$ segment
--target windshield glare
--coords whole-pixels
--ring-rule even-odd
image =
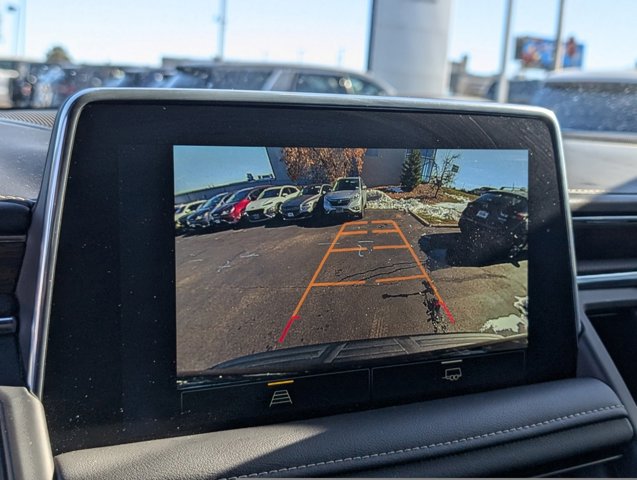
[[[637,82],[633,84],[548,84],[537,93],[534,104],[552,109],[555,113],[563,129],[608,132],[622,132],[637,133]]]

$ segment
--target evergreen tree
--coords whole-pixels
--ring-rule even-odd
[[[403,163],[401,175],[401,186],[408,191],[412,190],[421,183],[421,178],[423,165],[422,156],[420,150],[414,149],[409,152]]]

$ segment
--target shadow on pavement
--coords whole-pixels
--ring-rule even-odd
[[[420,249],[427,255],[426,264],[428,269],[432,271],[452,267],[481,267],[499,264],[512,264],[519,267],[519,262],[527,259],[528,253],[526,249],[518,252],[512,253],[511,249],[506,247],[498,247],[492,244],[471,242],[459,232],[439,233],[424,235],[419,240]]]

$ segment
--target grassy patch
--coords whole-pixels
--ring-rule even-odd
[[[477,196],[472,194],[451,188],[442,187],[439,191],[436,197],[435,192],[435,188],[429,184],[420,184],[412,190],[408,192],[396,193],[386,192],[392,199],[408,199],[415,198],[426,204],[435,204],[445,202],[457,203],[464,201],[471,201],[477,198]]]

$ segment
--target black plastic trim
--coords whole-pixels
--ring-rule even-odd
[[[52,479],[54,474],[53,459],[50,446],[46,422],[42,405],[37,398],[22,387],[8,387],[2,386],[0,390],[0,434],[2,438],[3,454],[7,478],[11,480],[29,480]]]
[[[31,209],[24,202],[4,200],[0,202],[0,236],[10,236],[26,234],[31,220]]]
[[[581,464],[580,454],[601,459],[609,457],[609,452],[619,455],[634,435],[624,407],[609,387],[595,379],[572,379],[395,407],[264,427],[257,427],[65,453],[55,458],[60,479],[171,478],[189,479],[210,478],[234,479],[255,477],[352,475],[359,476],[431,476],[491,476],[523,471],[532,466],[535,473]]]

